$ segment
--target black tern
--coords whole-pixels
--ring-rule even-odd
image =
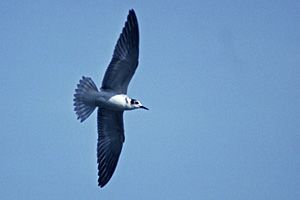
[[[74,99],[74,109],[80,122],[82,122],[88,118],[97,106],[98,108],[97,120],[98,130],[97,157],[98,169],[98,185],[101,187],[105,186],[111,178],[115,170],[121,151],[123,143],[125,138],[124,133],[123,112],[127,110],[133,110],[139,108],[149,110],[139,101],[127,96],[127,90],[129,83],[133,76],[138,66],[139,48],[139,29],[136,15],[133,9],[130,10],[126,21],[118,40],[113,53],[113,56],[107,68],[102,81],[102,85],[99,91],[91,78],[83,76],[75,90]]]

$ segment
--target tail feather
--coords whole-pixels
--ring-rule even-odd
[[[82,76],[82,78],[77,85],[77,88],[75,89],[74,100],[73,98],[74,104],[74,110],[77,115],[77,119],[80,119],[81,123],[82,122],[89,117],[96,107],[96,106],[90,103],[90,97],[91,92],[97,92],[98,90],[95,84],[91,78]]]

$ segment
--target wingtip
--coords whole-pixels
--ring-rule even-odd
[[[101,189],[102,188],[105,186],[102,184],[98,183],[98,185]]]
[[[134,9],[130,9],[129,11],[129,15],[133,15],[136,16],[135,11]]]
[[[109,181],[105,182],[101,181],[99,177],[98,182],[98,186],[101,188],[103,188],[108,182]]]

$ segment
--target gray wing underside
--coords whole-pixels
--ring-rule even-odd
[[[114,50],[113,57],[105,73],[102,83],[101,89],[106,90],[112,90],[119,93],[127,94],[127,90],[129,83],[133,76],[135,72],[138,65],[139,47],[139,31],[137,19],[136,15],[134,10],[130,10],[128,15],[127,20],[121,34],[120,35],[117,43]]]
[[[121,152],[123,143],[125,138],[124,135],[123,112],[114,111],[98,108],[98,136],[97,151],[98,173],[98,186],[102,187],[107,184],[114,172]]]

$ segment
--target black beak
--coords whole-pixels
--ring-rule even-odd
[[[142,108],[146,110],[150,110],[146,107],[142,106],[139,107]]]

